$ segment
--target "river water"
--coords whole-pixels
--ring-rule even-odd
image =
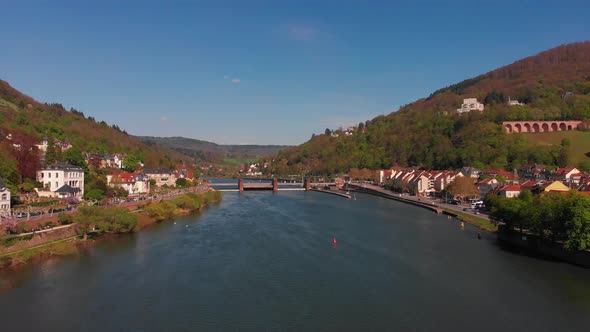
[[[468,225],[461,231],[458,222],[422,209],[378,197],[357,194],[354,200],[313,192],[246,192],[225,194],[221,204],[210,207],[200,214],[161,224],[136,234],[102,242],[78,257],[59,258],[0,275],[0,325],[3,331],[184,331],[207,330],[363,330],[424,331],[442,330],[465,331],[588,331],[590,327],[590,270],[516,253],[498,246],[493,235],[486,234],[478,241],[476,229]]]

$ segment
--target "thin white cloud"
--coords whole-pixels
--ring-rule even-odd
[[[241,79],[236,77],[231,77],[227,75],[224,75],[224,80],[227,80],[234,84],[239,84],[241,81]]]

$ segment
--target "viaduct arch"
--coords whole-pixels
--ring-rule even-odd
[[[505,121],[502,123],[505,133],[533,133],[544,132],[567,131],[573,130],[577,129],[581,122],[582,121]]]

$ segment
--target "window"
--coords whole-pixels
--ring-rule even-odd
[[[3,194],[2,195],[2,200],[7,200],[7,194],[5,193]]]
[[[52,173],[48,172],[48,178],[51,178],[51,174]]]
[[[57,191],[58,187],[58,183],[56,180],[55,184],[55,188]]]
[[[60,174],[56,172],[55,174],[55,178],[58,178],[58,174]]]

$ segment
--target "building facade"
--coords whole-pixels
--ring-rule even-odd
[[[110,175],[107,175],[107,182],[108,186],[115,187],[120,187],[126,190],[130,196],[143,194],[147,194],[150,190],[149,177],[143,174],[139,173],[134,173],[122,172],[122,173]]]
[[[1,177],[0,179],[0,217],[6,217],[11,215],[11,193],[8,188],[7,189],[2,179]]]
[[[465,113],[476,110],[479,111],[483,111],[484,109],[484,104],[478,102],[476,98],[467,98],[463,100],[463,105],[462,103],[461,108],[457,109],[457,112],[460,114]]]
[[[163,169],[151,170],[145,170],[144,173],[150,180],[154,180],[157,187],[166,186],[171,187],[175,187],[176,185],[177,176],[173,170],[169,169],[161,168]]]
[[[37,172],[37,181],[42,183],[45,189],[54,194],[51,196],[63,198],[72,196],[74,197],[81,198],[84,193],[84,172],[82,168],[65,163],[61,163],[57,163],[48,165]]]

